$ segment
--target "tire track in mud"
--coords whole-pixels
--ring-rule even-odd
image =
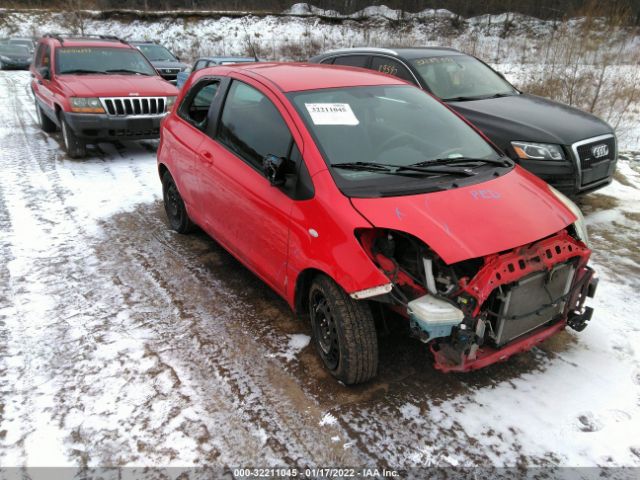
[[[166,334],[182,340],[183,345],[174,349],[173,355],[187,357],[185,364],[195,368],[204,397],[211,396],[208,392],[214,388],[222,388],[224,397],[231,399],[231,406],[243,421],[257,428],[264,439],[264,447],[272,451],[267,456],[278,460],[280,464],[318,464],[345,455],[334,446],[335,441],[319,449],[318,438],[305,432],[302,425],[314,430],[322,417],[312,401],[304,400],[303,417],[298,412],[299,405],[288,405],[292,396],[298,400],[305,397],[279,362],[269,358],[271,345],[262,345],[264,340],[276,342],[278,333],[268,331],[269,320],[255,317],[256,308],[239,297],[234,288],[199,268],[184,271],[189,262],[184,253],[172,247],[165,238],[149,243],[149,253],[138,250],[131,255],[136,268],[129,273],[142,272],[163,298],[171,298],[171,305],[178,310],[170,321],[182,323],[184,331],[171,333],[170,327],[160,329]],[[127,230],[137,232],[157,231],[161,228],[166,231],[164,224],[156,226],[157,207],[150,212],[125,217],[136,226]],[[295,328],[295,321],[282,303],[274,309],[274,316],[282,317]],[[234,259],[217,259],[224,266],[217,273],[229,268],[237,270]],[[157,255],[156,241],[161,248],[168,249],[167,255]],[[246,461],[246,450],[244,456],[236,457],[235,462]],[[227,256],[220,251],[213,256]],[[323,452],[333,452],[327,459]],[[167,276],[167,272],[180,272],[173,275]],[[264,459],[265,451],[256,460]],[[243,278],[250,274],[241,271]],[[211,252],[204,256],[211,258]],[[310,409],[317,411],[310,415]],[[150,218],[155,224],[149,225]]]

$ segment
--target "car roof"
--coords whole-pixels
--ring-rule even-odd
[[[201,57],[197,58],[196,62],[201,61],[214,61],[218,62],[223,61],[227,62],[232,61],[251,62],[255,62],[255,58],[251,57],[243,57],[221,56],[210,56],[206,57]]]
[[[238,72],[243,73],[258,80],[268,80],[283,92],[287,92],[357,86],[394,85],[406,85],[406,82],[396,77],[358,68],[306,63],[246,63],[234,65],[205,68],[199,71],[199,75],[205,75],[210,71]]]
[[[130,45],[117,40],[112,40],[96,38],[68,38],[44,37],[45,39],[53,41],[57,43],[56,47],[107,47],[116,48],[133,49]]]
[[[319,56],[323,58],[337,54],[358,53],[362,53],[373,54],[371,53],[386,54],[411,59],[452,55],[466,55],[456,49],[450,47],[432,46],[427,47],[401,48],[390,48],[360,47],[331,50]]]

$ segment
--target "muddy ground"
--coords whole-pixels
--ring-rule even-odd
[[[63,154],[58,134],[46,135],[38,129],[26,72],[0,72],[0,466],[107,465],[187,466],[192,465],[261,466],[369,466],[400,468],[423,466],[640,465],[640,357],[637,289],[640,284],[638,160],[628,154],[612,186],[581,201],[590,225],[596,266],[603,279],[592,324],[582,335],[566,331],[530,352],[472,374],[445,375],[434,370],[427,349],[398,327],[381,336],[380,376],[364,386],[344,387],[325,372],[309,341],[310,326],[296,318],[281,299],[204,233],[181,236],[168,230],[160,197],[160,184],[155,172],[154,141],[93,147],[87,160],[72,161]]]

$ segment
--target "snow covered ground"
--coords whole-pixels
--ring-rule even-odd
[[[583,199],[594,250],[594,265],[602,280],[594,302],[595,316],[584,333],[564,332],[533,351],[472,374],[444,375],[434,370],[425,346],[396,332],[381,340],[381,373],[375,381],[353,389],[340,386],[324,371],[309,342],[310,328],[295,318],[283,301],[204,234],[182,236],[170,232],[164,221],[152,141],[93,147],[87,160],[73,161],[63,155],[59,137],[46,135],[37,128],[27,72],[0,72],[0,466],[187,466],[196,465],[257,466],[372,466],[405,469],[430,466],[640,466],[640,299],[640,154],[625,153],[612,185]]]

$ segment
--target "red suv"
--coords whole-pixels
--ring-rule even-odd
[[[135,48],[115,37],[103,36],[75,38],[64,38],[58,35],[48,34],[39,41],[31,69],[32,89],[36,103],[36,111],[41,128],[46,132],[52,132],[61,127],[65,147],[70,157],[75,158],[84,157],[87,143],[128,139],[158,138],[160,123],[175,101],[178,90],[160,77],[146,58]]]
[[[158,161],[166,211],[171,227],[181,233],[199,225],[289,302],[294,311],[310,318],[315,345],[328,370],[346,384],[362,382],[376,375],[378,352],[376,319],[406,317],[414,335],[431,347],[437,368],[443,371],[468,371],[499,361],[531,347],[568,326],[581,331],[593,314],[584,301],[595,292],[596,280],[588,263],[590,252],[582,214],[570,200],[505,157],[473,127],[428,94],[393,77],[351,68],[300,64],[247,64],[203,69],[190,77],[176,107],[162,124]]]

